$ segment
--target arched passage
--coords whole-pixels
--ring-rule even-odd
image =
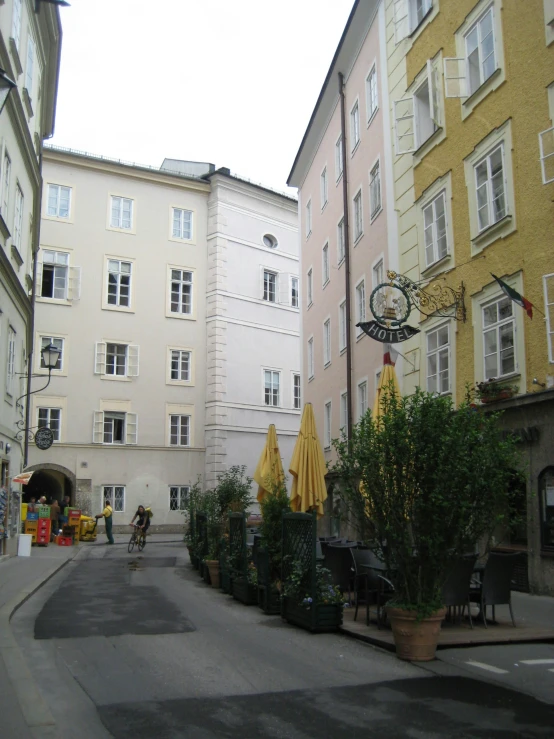
[[[32,496],[37,500],[42,496],[46,496],[48,504],[57,499],[60,504],[65,496],[69,496],[71,505],[75,505],[76,481],[76,477],[72,472],[63,466],[51,463],[42,463],[27,467],[25,471],[28,472],[33,471],[34,473],[28,485],[24,486],[23,493],[23,501],[28,503]]]

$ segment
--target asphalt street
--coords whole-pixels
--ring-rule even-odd
[[[23,605],[12,619],[12,628],[57,723],[59,737],[105,738],[210,739],[217,737],[279,737],[295,739],[343,737],[495,737],[551,737],[554,724],[554,705],[487,681],[492,674],[467,665],[455,652],[467,654],[475,650],[453,650],[446,677],[398,660],[394,655],[341,635],[311,635],[207,587],[190,566],[183,544],[152,544],[141,554],[128,555],[126,548],[91,545],[86,558],[72,562]]]

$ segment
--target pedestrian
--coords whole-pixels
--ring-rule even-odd
[[[50,509],[51,531],[52,537],[57,536],[59,529],[59,525],[60,505],[59,507],[58,502],[55,498],[52,502]]]
[[[113,517],[113,510],[110,502],[107,498],[105,502],[105,507],[102,513],[95,516],[96,520],[100,518],[105,518],[105,523],[106,535],[108,539],[107,544],[113,545],[114,541],[112,533]]]
[[[30,513],[35,513],[36,499],[35,497],[31,497],[29,502],[28,505],[27,511]]]
[[[61,503],[61,514],[65,516],[65,509],[71,507],[70,496],[66,495]]]

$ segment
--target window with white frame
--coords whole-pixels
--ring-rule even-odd
[[[193,216],[193,212],[185,209],[177,208],[173,208],[172,233],[173,238],[185,240],[192,240]]]
[[[370,171],[369,181],[370,179],[370,216],[372,220],[381,211],[381,191],[380,168],[379,160]]]
[[[330,278],[329,252],[329,246],[327,241],[322,250],[322,281],[323,285],[326,285]]]
[[[350,113],[350,125],[351,143],[351,147],[352,153],[359,143],[360,139],[360,130],[359,109],[359,105],[357,100]]]
[[[313,301],[313,271],[311,267],[307,273],[307,305],[310,306]]]
[[[365,280],[361,280],[356,287],[356,323],[365,322],[366,320],[366,305],[365,284]],[[357,336],[363,335],[363,330],[357,326],[356,329]]]
[[[106,363],[105,374],[111,375],[126,376],[127,354],[127,345],[124,345],[112,343],[107,343]]]
[[[321,173],[320,178],[320,188],[321,208],[323,209],[327,203],[328,199],[328,186],[327,167],[325,167]]]
[[[548,184],[554,181],[554,127],[551,127],[539,133],[539,147],[541,168],[542,180],[543,184]],[[554,99],[554,93],[552,95]]]
[[[395,127],[395,149],[397,155],[416,151],[441,125],[441,110],[439,60],[427,61],[426,70],[422,78],[418,77],[412,88],[413,92],[404,98],[397,100],[393,103]]]
[[[348,395],[346,392],[341,394],[340,401],[340,428],[341,432],[345,432],[348,424]]]
[[[107,270],[107,301],[108,305],[120,307],[129,307],[131,303],[131,287],[132,263],[125,261],[112,259],[108,259]]]
[[[331,400],[324,404],[324,448],[328,450],[331,446]]]
[[[342,133],[337,140],[335,144],[335,163],[336,181],[339,180],[343,173],[344,166],[343,159],[343,148]]]
[[[13,245],[19,249],[21,248],[22,226],[23,222],[24,202],[24,195],[18,183],[16,188],[14,222],[14,231],[12,241]]]
[[[310,199],[306,205],[305,211],[306,227],[306,239],[311,234],[312,230],[312,203]]]
[[[190,423],[191,419],[190,415],[180,414],[170,414],[169,419],[169,438],[170,446],[179,446],[186,447],[190,446]]]
[[[397,44],[403,39],[407,37],[417,29],[432,8],[432,0],[394,0],[393,7],[394,12],[395,42]]]
[[[42,276],[40,296],[44,298],[60,299],[62,300],[67,299],[68,295],[69,275],[69,254],[65,252],[60,252],[48,250],[44,250],[43,255]]]
[[[11,166],[11,160],[6,149],[4,152],[2,176],[2,199],[1,203],[2,209],[1,211],[5,221],[7,221],[8,217],[9,200],[10,190]]]
[[[107,411],[95,411],[93,425],[93,443],[98,444],[106,444],[133,445],[137,444],[138,438],[138,417],[136,413],[106,410]]]
[[[182,269],[171,269],[171,286],[170,309],[171,313],[186,315],[192,315],[193,283],[193,272]]]
[[[298,308],[299,306],[299,281],[297,277],[291,276],[290,281],[291,296],[290,300],[292,305],[290,306]]]
[[[301,375],[298,373],[293,373],[293,409],[301,409]]]
[[[16,48],[19,49],[20,41],[21,30],[22,14],[22,0],[14,0],[13,4],[12,25],[12,37],[14,40]]]
[[[346,347],[347,332],[346,311],[346,302],[345,300],[340,303],[339,308],[339,352],[342,352]]]
[[[276,302],[277,288],[277,274],[268,270],[264,270],[263,275],[263,300],[270,302]]]
[[[372,272],[372,276],[373,288],[375,289],[376,287],[384,282],[384,263],[382,258],[373,266]]]
[[[106,377],[136,377],[139,373],[139,346],[131,344],[121,344],[113,342],[96,342],[95,349],[95,374],[99,374]]]
[[[188,501],[190,490],[190,486],[186,485],[177,485],[173,486],[169,486],[169,511],[183,511],[187,509]]]
[[[484,374],[484,380],[502,377],[513,373],[517,370],[515,350],[515,319],[513,313],[513,303],[510,298],[504,296],[482,307]]]
[[[16,330],[11,326],[8,327],[8,349],[7,354],[6,377],[6,392],[11,395],[13,395],[13,387],[15,375],[15,364],[16,342]]]
[[[113,412],[105,412],[103,420],[104,433],[103,434],[103,444],[125,444],[125,413]]]
[[[367,117],[368,123],[372,119],[378,108],[378,99],[377,82],[376,67],[374,64],[366,79],[366,95]]]
[[[554,363],[554,273],[543,276],[546,323],[547,339],[549,359],[550,363]]]
[[[308,378],[310,379],[314,377],[315,364],[314,357],[314,342],[313,337],[308,340],[307,345],[307,356]]]
[[[363,218],[362,197],[362,193],[361,188],[354,197],[353,202],[353,209],[354,231],[354,243],[362,236],[363,232]]]
[[[38,407],[37,412],[37,428],[49,428],[52,432],[54,441],[60,441],[61,423],[61,409],[57,408],[42,407]]]
[[[426,266],[428,267],[445,257],[448,253],[446,213],[446,198],[444,190],[427,205],[423,209],[423,215],[424,237]]]
[[[111,227],[124,230],[131,230],[133,226],[133,200],[131,199],[118,196],[111,196],[111,214],[110,223]]]
[[[64,339],[59,337],[41,335],[40,339],[41,341],[40,368],[43,369],[48,369],[45,364],[42,354],[42,350],[51,345],[55,347],[59,352],[58,361],[52,371],[62,371],[64,358]]]
[[[331,328],[330,319],[327,319],[323,325],[323,356],[324,366],[329,365],[331,361]]]
[[[492,74],[496,68],[493,8],[492,5],[475,23],[465,36],[465,48],[467,64],[468,95],[472,95]]]
[[[27,43],[27,59],[25,77],[25,87],[27,90],[29,97],[32,97],[33,89],[34,70],[35,52],[35,43],[30,32],[29,32]]]
[[[474,166],[477,207],[478,228],[480,232],[507,216],[506,197],[506,190],[503,145],[501,144]]]
[[[70,187],[54,184],[48,184],[47,209],[47,214],[49,217],[53,217],[61,219],[68,219],[70,214],[71,191]]]
[[[427,392],[442,394],[450,392],[450,348],[449,327],[448,323],[441,326],[426,333],[427,380]]]
[[[363,381],[358,384],[358,418],[361,419],[365,414],[367,410],[368,404],[367,381]]]
[[[119,512],[125,512],[125,486],[115,485],[103,485],[103,501],[109,501],[114,513]]]
[[[190,382],[191,378],[191,352],[187,350],[172,350],[170,352],[170,380],[178,382]]]
[[[345,237],[344,216],[339,222],[337,228],[337,261],[339,265],[342,263],[345,257]]]
[[[280,371],[264,369],[264,401],[265,405],[278,407],[280,404]]]

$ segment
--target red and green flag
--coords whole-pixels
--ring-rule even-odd
[[[507,297],[524,309],[529,317],[532,319],[533,315],[533,304],[505,282],[492,273],[491,272],[492,277],[496,280]]]

